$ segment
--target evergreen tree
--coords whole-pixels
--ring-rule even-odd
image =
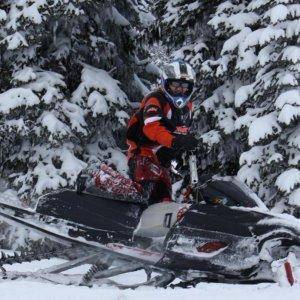
[[[299,110],[300,106],[299,71],[300,54],[299,41],[299,28],[300,4],[295,1],[248,0],[250,1],[227,1],[219,5],[216,15],[208,22],[214,27],[216,36],[226,39],[219,60],[207,60],[202,67],[203,71],[213,74],[217,78],[222,78],[224,83],[215,90],[212,97],[204,104],[216,114],[221,117],[218,124],[227,123],[247,149],[240,157],[240,169],[237,175],[260,195],[271,208],[276,204],[277,209],[293,211],[299,209],[300,179],[299,160]]]
[[[207,25],[208,20],[220,1],[221,0],[215,1],[200,0],[196,1],[188,0],[173,0],[169,1],[163,0],[156,0],[153,6],[153,10],[157,17],[156,27],[156,37],[158,41],[168,48],[170,59],[183,59],[191,64],[195,69],[197,74],[199,72],[202,62],[206,59],[214,56],[218,48],[216,42],[211,40],[212,30]]]
[[[151,21],[151,15],[147,11],[147,1],[117,0],[113,1],[51,0],[4,0],[0,6],[0,62],[1,68],[0,89],[0,135],[1,151],[0,155],[2,176],[10,179],[11,184],[23,198],[29,199],[46,191],[74,184],[77,175],[86,165],[85,161],[94,160],[93,154],[99,159],[118,155],[112,149],[109,153],[109,147],[116,146],[116,133],[125,126],[125,121],[128,117],[129,99],[141,97],[145,87],[138,75],[145,66],[139,64],[138,54],[142,53],[146,58],[147,54],[139,39],[139,25],[142,31]],[[148,15],[148,24],[144,19]]]

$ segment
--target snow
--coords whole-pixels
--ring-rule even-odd
[[[188,11],[192,11],[198,9],[200,5],[201,4],[197,1],[192,2],[194,3],[188,4]]]
[[[236,68],[239,71],[249,71],[249,69],[255,67],[257,62],[258,62],[258,59],[255,53],[255,50],[253,49],[249,49],[240,54],[240,56],[237,61]]]
[[[278,117],[278,121],[287,125],[289,125],[293,120],[297,120],[300,116],[300,106],[295,107],[289,104],[286,104],[282,109],[279,114]]]
[[[270,60],[271,62],[272,57],[271,55],[274,50],[272,46],[271,45],[267,45],[260,50],[258,54],[258,60],[261,66],[265,66]]]
[[[42,127],[46,128],[51,134],[49,140],[52,141],[52,135],[61,137],[62,138],[69,135],[69,128],[62,122],[51,112],[44,112],[41,116],[38,121],[40,122]]]
[[[87,106],[91,109],[93,113],[93,117],[95,117],[99,114],[103,115],[107,115],[108,113],[108,106],[104,96],[97,91],[93,91],[89,96],[87,102]]]
[[[290,149],[290,155],[289,160],[288,162],[290,166],[297,166],[300,162],[300,151],[297,149]]]
[[[250,149],[250,150],[245,152],[241,154],[239,161],[239,164],[242,165],[246,164],[250,167],[253,163],[257,163],[259,161],[260,161],[263,151],[263,147],[261,146],[255,146]]]
[[[126,155],[125,155],[121,152],[115,149],[111,148],[108,149],[108,150],[110,154],[110,157],[108,161],[108,164],[113,164],[122,175],[127,177],[128,175],[127,173],[128,169],[127,160]]]
[[[135,10],[139,17],[139,20],[144,27],[148,27],[154,23],[156,19],[154,15],[153,15],[150,10],[149,3],[146,1],[148,0],[141,0],[136,3],[135,5],[134,1],[131,1],[127,4],[131,5],[134,10]]]
[[[23,117],[19,119],[7,120],[6,123],[7,128],[8,126],[8,131],[12,132],[13,131],[18,132],[16,133],[24,134],[24,135],[28,133],[28,127],[25,125]]]
[[[257,118],[252,122],[249,128],[249,134],[248,141],[251,146],[260,141],[267,138],[268,136],[280,133],[281,131],[280,125],[278,123],[276,119],[276,115],[274,113],[270,113],[270,114]]]
[[[248,85],[244,86],[243,86],[238,89],[235,94],[235,106],[237,107],[241,107],[242,104],[247,101],[248,97],[253,93],[253,84]]]
[[[258,29],[249,34],[246,38],[242,43],[240,47],[241,50],[244,51],[250,47],[256,46],[258,43],[261,47],[269,43],[274,40],[276,40],[280,38],[285,36],[285,33],[283,29],[278,28],[270,26],[267,27]]]
[[[35,81],[30,82],[23,87],[29,88],[36,92],[37,93],[41,93],[43,94],[42,99],[46,104],[50,104],[51,102],[55,102],[59,99],[60,99],[64,98],[60,90],[61,89],[66,87],[66,85],[64,81],[64,77],[62,75],[55,72],[42,70],[41,69],[37,69],[33,71],[36,77]]]
[[[25,37],[20,33],[19,32],[15,32],[14,34],[9,35],[2,40],[1,39],[0,44],[8,43],[7,44],[7,49],[10,50],[14,50],[20,47],[25,46],[26,46],[27,48],[28,44]]]
[[[0,22],[3,21],[5,21],[7,17],[7,15],[5,11],[1,9],[0,10]]]
[[[251,124],[254,119],[255,121],[255,116],[250,115],[252,114],[247,114],[245,115],[240,117],[236,119],[235,124],[235,129],[239,129],[238,130],[244,127],[249,127]]]
[[[56,168],[51,164],[44,165],[43,163],[39,163],[34,169],[33,173],[38,179],[35,185],[34,189],[36,193],[36,194],[41,195],[45,190],[50,189],[55,190],[61,187],[65,187],[67,184],[67,180],[57,174],[58,172]]]
[[[74,185],[78,175],[81,171],[87,167],[87,164],[75,157],[73,153],[67,149],[63,149],[65,150],[62,150],[60,156],[62,160],[61,170],[60,172],[62,176],[67,175],[68,178],[71,185]]]
[[[296,189],[289,195],[288,201],[290,205],[300,206],[300,188]]]
[[[275,153],[267,160],[267,164],[271,164],[271,163],[283,161],[283,155],[279,153]]]
[[[288,7],[282,4],[280,4],[276,6],[271,8],[270,10],[265,13],[265,17],[266,17],[270,18],[271,23],[274,24],[278,23],[278,22],[286,19],[289,13],[289,11]]]
[[[79,7],[74,6],[74,4],[72,3],[67,3],[70,1],[64,1],[64,2],[69,4],[66,7],[66,12],[72,15],[77,15],[75,16],[83,15],[85,13],[84,10],[77,8]]]
[[[51,151],[46,148],[40,147],[41,148],[35,147],[37,155],[42,159],[42,162],[39,161],[32,171],[33,174],[37,180],[33,190],[39,195],[46,191],[50,189],[56,190],[67,185],[67,184],[74,185],[77,177],[80,172],[86,167],[86,163],[76,158],[73,152],[72,146],[65,144],[63,148],[57,148]],[[53,165],[53,163],[58,157],[62,162],[61,166],[58,168]],[[37,157],[32,157],[33,161],[35,161]]]
[[[201,140],[202,138],[203,143],[208,144],[210,147],[214,145],[219,143],[221,139],[221,137],[220,133],[216,130],[213,130],[201,135]]]
[[[24,18],[27,18],[34,22],[36,24],[41,24],[42,22],[42,17],[38,10],[38,8],[39,4],[35,3],[33,3],[33,4],[29,6],[24,8],[23,10],[23,14]]]
[[[297,75],[292,73],[288,71],[287,72],[276,75],[276,80],[278,80],[278,85],[283,86],[285,85],[290,86],[297,86],[298,84],[297,77],[296,77]]]
[[[89,65],[85,65],[82,71],[81,82],[77,89],[74,92],[72,98],[77,103],[81,103],[83,99],[87,98],[90,90],[96,90],[104,96],[108,103],[113,104],[111,103],[118,104],[122,106],[127,104],[128,99],[125,93],[121,90],[119,86],[119,82],[111,77],[108,72],[104,70],[95,68]]]
[[[3,191],[1,190],[0,189],[1,195],[0,199],[1,203],[6,203],[12,205],[14,205],[18,207],[20,206],[20,201],[17,192],[13,190],[9,189]]]
[[[300,33],[300,20],[294,20],[292,21],[286,21],[287,25],[286,26],[286,37],[289,38],[298,37]]]
[[[216,112],[217,118],[218,116],[219,127],[223,130],[225,134],[229,134],[233,132],[234,130],[234,121],[236,117],[236,115],[233,109],[231,108],[223,108],[225,109],[220,109],[217,111]]]
[[[294,147],[300,149],[300,126],[299,126],[293,131],[295,132],[291,133],[288,139],[288,144],[289,146]]]
[[[24,68],[18,71],[13,74],[14,80],[21,82],[25,82],[26,83],[30,81],[35,80],[37,77],[36,73],[34,72],[33,68],[29,67],[24,67]]]
[[[197,300],[201,299],[210,300],[239,299],[237,300],[280,300],[282,299],[295,300],[299,298],[300,286],[296,285],[293,287],[281,287],[276,284],[272,284],[266,283],[254,285],[250,285],[207,283],[200,283],[194,288],[185,289],[179,288],[172,289],[170,288],[165,289],[161,288],[141,287],[135,290],[122,290],[105,285],[100,287],[96,286],[92,288],[81,286],[71,286],[57,285],[49,283],[32,282],[27,280],[17,280],[13,281],[0,281],[0,293],[1,299],[10,300],[20,299],[29,300],[41,300],[41,294],[43,299],[60,300],[100,299],[131,300],[151,300],[155,299],[164,300],[182,300],[183,298],[191,300]],[[135,272],[132,274],[124,276],[117,281],[125,283],[135,282],[144,277],[144,272]],[[45,266],[46,262],[42,261],[41,265]],[[49,265],[54,261],[48,261]]]
[[[288,7],[291,17],[295,18],[300,16],[300,9],[299,5],[295,4],[291,4],[293,5],[289,5]]]
[[[300,47],[298,46],[290,46],[285,48],[282,54],[282,60],[285,60],[290,61],[294,63],[296,63],[300,61]]]
[[[300,170],[295,168],[293,168],[281,173],[276,180],[275,184],[278,188],[281,191],[285,193],[289,193],[296,187],[300,185]]]
[[[227,28],[231,28],[233,32],[236,32],[242,30],[248,25],[249,25],[253,24],[257,22],[259,17],[256,13],[248,12],[250,13],[242,13],[242,12],[237,14],[233,14],[228,17],[228,15],[222,14],[218,14],[218,13],[207,23],[217,29],[220,24],[224,24],[226,29]],[[220,8],[223,6],[221,5],[218,7]]]
[[[38,97],[33,93],[31,89],[19,88],[12,88],[5,92],[0,94],[0,113],[5,114],[9,114],[11,110],[15,109],[21,106],[30,107],[28,106],[33,106],[39,104],[40,101]]]
[[[128,289],[123,290],[110,286],[105,285],[99,286],[95,285],[91,288],[84,286],[73,286],[59,285],[51,283],[39,282],[38,279],[20,279],[12,281],[4,280],[0,280],[0,297],[5,300],[16,299],[33,300],[42,298],[46,300],[58,300],[62,299],[66,300],[87,299],[100,299],[133,300],[150,300],[157,299],[161,300],[166,299],[182,300],[184,298],[191,300],[196,300],[200,299],[213,300],[236,299],[243,300],[280,300],[283,298],[290,300],[295,300],[299,298],[300,286],[296,284],[292,287],[287,286],[281,287],[277,284],[263,283],[262,284],[250,285],[210,283],[200,283],[194,288],[185,289],[179,288],[166,288],[140,287],[135,290]],[[65,260],[55,258],[48,260],[35,261],[30,263],[17,264],[11,265],[4,265],[7,271],[32,272],[65,262]],[[113,278],[117,282],[125,284],[133,284],[139,282],[144,281],[145,277],[144,271],[138,271],[128,274],[120,275]],[[63,272],[65,274],[83,274],[89,269],[90,265],[85,265]],[[4,252],[12,254],[9,250]]]
[[[142,81],[137,74],[134,74],[134,82],[136,87],[142,94],[143,95],[145,96],[146,94],[150,93],[150,91]],[[148,65],[148,66],[146,67],[146,71],[150,70],[151,71],[155,71],[155,69]],[[148,70],[147,68],[149,66]]]
[[[249,34],[252,32],[250,28],[246,27],[247,28],[244,28],[238,33],[234,35],[230,38],[224,43],[223,48],[221,54],[226,54],[227,52],[231,52],[237,48],[240,44],[247,36]]]
[[[61,106],[62,108],[63,113],[69,120],[71,129],[75,131],[84,135],[87,135],[87,126],[86,122],[84,118],[84,112],[82,108],[81,108],[77,105],[64,100]]]
[[[260,182],[261,180],[260,174],[259,171],[259,165],[257,164],[252,164],[251,166],[243,165],[239,170],[237,174],[238,179],[246,183],[249,187],[253,187],[254,184]]]
[[[227,286],[223,287],[216,284],[201,284],[195,289],[190,289],[186,290],[182,289],[166,289],[140,288],[134,291],[130,290],[123,291],[107,287],[91,289],[87,287],[75,287],[57,286],[49,284],[21,282],[5,282],[1,284],[1,298],[7,300],[14,299],[31,299],[29,300],[41,299],[41,291],[43,294],[43,299],[65,299],[63,300],[99,299],[99,295],[103,299],[129,300],[130,299],[134,300],[139,299],[147,300],[160,299],[173,299],[173,300],[185,298],[192,300],[202,298],[207,300],[212,299],[216,300],[221,299],[243,299],[243,300],[252,299],[247,296],[255,297],[253,299],[273,300],[285,298],[291,300],[298,298],[299,289],[296,288],[292,289],[275,287],[273,288],[268,285],[260,285],[257,287],[245,286],[244,288],[240,286]],[[215,292],[220,289],[219,293]]]
[[[286,104],[296,105],[300,106],[300,89],[291,89],[293,90],[286,91],[279,95],[275,102],[275,106],[280,109],[281,108]]]
[[[119,112],[118,110],[115,114],[118,119],[119,122],[124,126],[126,126],[128,121],[130,117],[125,111],[121,110]]]

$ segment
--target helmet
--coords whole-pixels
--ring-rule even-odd
[[[168,100],[173,103],[175,107],[179,108],[183,108],[187,103],[190,99],[194,89],[195,77],[195,73],[191,66],[186,62],[182,60],[178,60],[163,66],[161,74],[161,85],[164,92]],[[183,93],[179,92],[180,93],[173,93],[169,85],[173,83],[177,86],[182,86],[187,88],[187,91]]]

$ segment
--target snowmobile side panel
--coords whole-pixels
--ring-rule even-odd
[[[89,241],[82,238],[83,237],[77,238],[69,235],[68,229],[70,229],[70,225],[65,224],[65,230],[60,230],[63,221],[49,217],[45,217],[37,213],[29,211],[29,212],[20,208],[16,208],[5,204],[0,203],[0,217],[9,224],[14,225],[19,225],[43,235],[48,238],[62,244],[69,246],[75,245],[90,248],[101,252],[109,254],[113,257],[124,259],[130,261],[137,261],[145,264],[154,265],[162,256],[160,253],[132,247],[117,243],[102,244],[96,241]],[[50,226],[49,222],[52,221]]]
[[[84,193],[78,195],[75,191],[69,190],[63,190],[58,192],[45,195],[40,198],[36,211],[41,214],[51,216],[73,222],[79,224],[78,230],[71,233],[75,236],[83,236],[89,240],[96,240],[102,243],[115,242],[119,241],[126,243],[132,240],[133,232],[139,221],[142,210],[141,205],[120,201],[113,200],[102,197]],[[85,230],[84,227],[89,227],[89,230]],[[83,234],[84,230],[88,234]]]
[[[193,228],[215,232],[219,232],[226,233],[233,235],[248,237],[248,236],[252,236],[249,226],[253,226],[256,222],[266,217],[265,215],[256,212],[236,210],[226,206],[222,205],[207,205],[195,204],[189,209],[180,223],[180,226],[189,228]]]

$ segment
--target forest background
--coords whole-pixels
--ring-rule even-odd
[[[274,211],[300,215],[300,7],[299,0],[197,0],[92,0],[1,0],[0,7],[0,166],[1,185],[16,197],[29,202],[46,192],[68,186],[74,186],[77,174],[89,164],[96,164],[100,162],[113,163],[120,172],[127,173],[125,135],[127,121],[140,100],[158,83],[160,65],[175,59],[184,59],[194,67],[197,75],[196,90],[193,97],[195,112],[193,132],[201,141],[201,150],[198,154],[198,162],[203,174],[226,176],[235,175],[249,186]]]

